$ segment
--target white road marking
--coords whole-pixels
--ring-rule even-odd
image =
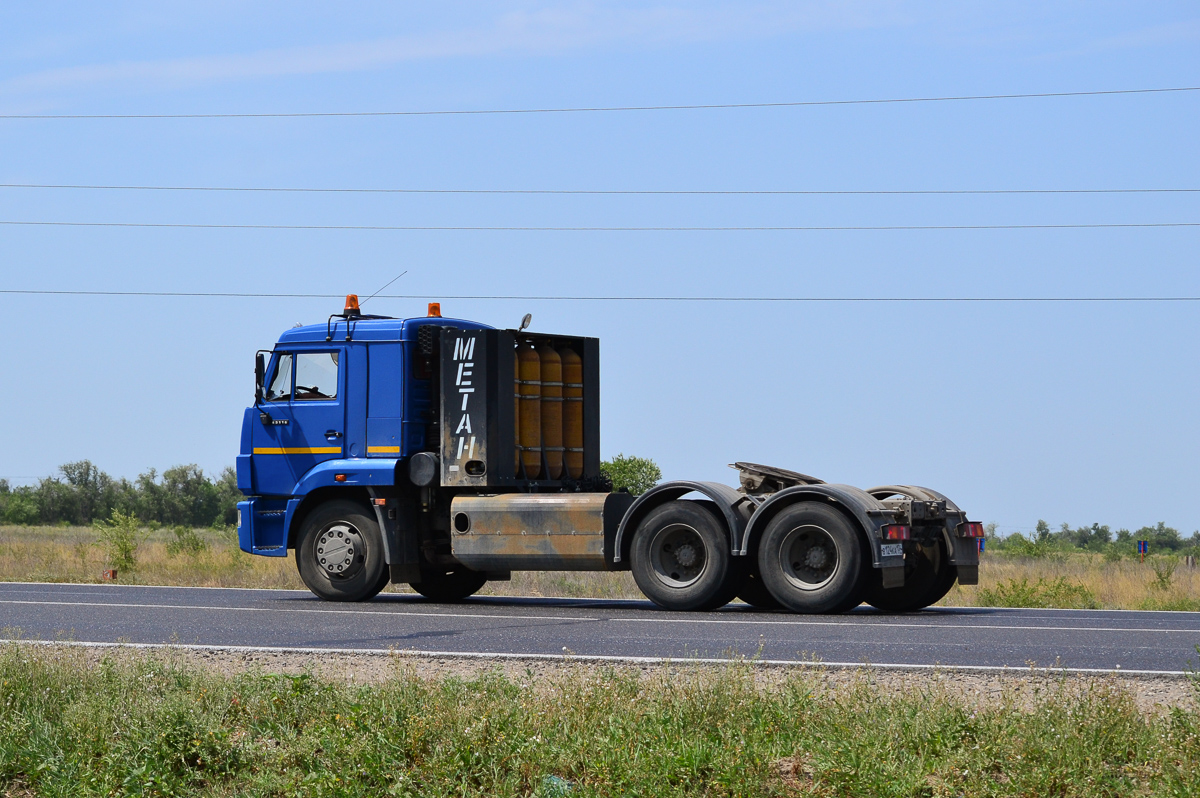
[[[74,606],[217,611],[327,614],[347,614],[359,616],[378,616],[389,617],[406,616],[427,617],[505,619],[553,621],[599,621],[603,619],[566,616],[544,616],[468,614],[433,612],[384,612],[365,610],[308,609],[300,608],[242,607],[102,602],[80,602],[17,600],[0,599],[0,604],[12,604],[42,606]]]
[[[920,623],[850,623],[835,621],[811,621],[795,620],[773,621],[708,619],[666,618],[611,618],[612,621],[635,623],[676,623],[748,625],[759,624],[875,628],[962,629],[1056,631],[1084,631],[1141,633],[1146,632],[1169,633],[1185,633],[1200,634],[1200,629],[1151,629],[1119,627],[1014,625],[982,624]]]
[[[31,585],[58,588],[69,587],[100,588],[94,592],[133,590],[195,590],[267,593],[273,595],[295,594],[306,597],[312,596],[310,591],[301,589],[171,585],[143,585],[25,581],[19,582],[0,582],[0,593],[19,592],[43,592],[17,589],[13,587]],[[1174,615],[1198,616],[1198,612],[1183,610],[1142,610],[1111,608],[1097,609],[975,607],[934,605],[926,608],[924,618],[955,614],[1030,614],[1039,613],[1102,614]],[[541,598],[535,600],[550,602],[557,601],[572,603],[582,603],[593,602],[606,604],[639,602],[645,604],[647,599],[624,599],[585,597]],[[500,594],[477,595],[476,599],[530,601],[530,596]],[[406,592],[380,593],[384,597],[416,598],[418,593]]]
[[[1023,667],[971,665],[849,662],[828,662],[817,660],[776,660],[733,658],[666,657],[489,652],[434,651],[411,649],[368,649],[181,644],[125,643],[78,641],[61,642],[30,640],[0,639],[0,646],[8,644],[89,648],[121,648],[151,650],[159,649],[247,653],[298,653],[302,654],[385,655],[398,657],[529,660],[569,662],[612,662],[638,664],[698,664],[766,666],[798,666],[815,669],[823,668],[932,671],[1002,672],[1016,674],[1080,674],[1154,676],[1189,676],[1189,671],[1154,670],[1113,668]]]
[[[810,626],[867,629],[875,630],[896,628],[985,630],[1097,632],[1183,634],[1200,634],[1200,629],[1154,629],[1119,627],[925,623],[894,623],[882,621],[871,623],[860,623],[841,621],[689,618],[644,618],[560,616],[556,615],[507,615],[501,614],[400,611],[377,611],[361,609],[346,610],[309,608],[243,607],[102,602],[82,602],[0,599],[0,604],[11,604],[41,606],[76,606],[245,612],[299,613],[310,614],[328,613],[362,616],[455,618],[478,619],[667,624]]]

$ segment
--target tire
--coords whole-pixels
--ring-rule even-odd
[[[729,539],[723,525],[713,514],[694,501],[674,500],[655,508],[639,524],[632,540],[630,561],[634,579],[643,593],[652,601],[665,609],[686,611],[714,609],[731,601],[742,577],[739,563],[734,563]]]
[[[756,570],[747,573],[736,593],[736,597],[749,605],[758,609],[779,609],[783,606],[779,602],[769,591]]]
[[[485,574],[459,566],[441,569],[421,567],[421,581],[409,584],[414,590],[429,600],[442,603],[453,603],[461,601],[480,590],[487,581]]]
[[[783,509],[767,525],[758,546],[758,564],[763,583],[772,595],[783,607],[798,613],[821,613],[842,612],[860,604],[865,585],[863,536],[840,512],[827,506],[811,502],[801,502]]]
[[[388,571],[385,561],[382,537],[378,523],[368,509],[353,501],[337,500],[319,505],[304,518],[299,544],[296,549],[296,563],[301,578],[314,594],[326,601],[366,601],[378,594],[388,583]]]
[[[902,587],[886,589],[882,588],[882,574],[878,569],[874,569],[864,597],[867,603],[883,612],[909,612],[919,610],[935,603],[946,595],[953,586],[957,578],[957,567],[950,563],[945,542],[939,539],[933,546],[924,546],[905,557],[905,582]]]

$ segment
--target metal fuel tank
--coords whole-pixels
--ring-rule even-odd
[[[539,494],[513,493],[489,496],[459,495],[451,503],[452,549],[453,556],[468,567],[480,571],[545,570],[609,570],[612,566],[612,548],[618,526],[634,499],[623,493],[575,493]]]
[[[546,478],[556,480],[562,478],[564,457],[563,436],[563,371],[561,358],[555,348],[548,343],[543,343],[537,348],[541,369],[541,414],[542,448],[545,456]]]
[[[522,451],[522,462],[525,479],[538,479],[541,475],[542,452],[541,447],[541,362],[536,350],[530,341],[518,342],[517,351],[520,378],[518,382],[519,404],[519,440]]]
[[[562,364],[563,394],[564,398],[563,423],[563,434],[565,450],[565,474],[572,479],[580,479],[584,471],[584,404],[583,365],[581,357],[573,349],[564,346],[558,349]]]

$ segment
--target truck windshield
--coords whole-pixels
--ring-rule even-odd
[[[291,398],[292,372],[293,355],[285,354],[279,356],[268,388],[264,397],[265,401],[286,401]]]

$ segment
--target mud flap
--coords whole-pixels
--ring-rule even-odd
[[[956,565],[959,585],[978,585],[978,545],[975,538],[954,537],[954,554],[952,561]]]
[[[898,588],[904,586],[904,565],[881,568],[882,587],[885,589]]]

